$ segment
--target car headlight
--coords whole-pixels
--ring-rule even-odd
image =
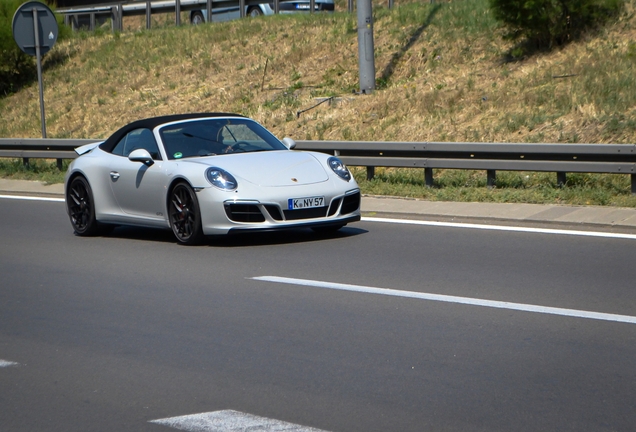
[[[237,188],[238,184],[237,180],[229,173],[221,168],[215,167],[209,167],[206,172],[206,177],[211,184],[216,187],[223,190],[233,190]]]
[[[329,166],[334,172],[336,174],[341,178],[347,182],[351,180],[351,174],[347,168],[342,161],[335,157],[330,157],[327,162]]]

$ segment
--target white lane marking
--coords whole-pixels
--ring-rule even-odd
[[[219,411],[175,417],[149,421],[152,423],[163,425],[177,429],[190,432],[244,432],[248,431],[273,432],[283,431],[288,432],[326,432],[321,430],[281,421],[253,415],[233,410],[223,410]]]
[[[0,195],[0,198],[5,199],[25,200],[36,201],[60,202],[64,202],[66,201],[62,198],[40,197],[32,196],[28,196],[8,195]]]
[[[591,231],[535,228],[512,226],[477,224],[413,220],[386,218],[362,217],[361,221],[415,225],[440,227],[461,228],[518,232],[565,235],[625,239],[636,240],[636,235],[631,234],[614,233]]]
[[[504,309],[581,318],[627,323],[636,324],[636,316],[630,316],[605,313],[561,308],[526,304],[461,297],[382,288],[336,283],[271,276],[261,276],[248,279],[271,282],[308,286],[331,289],[384,295],[461,304]]]
[[[18,363],[5,360],[1,359],[0,360],[0,368],[3,367],[7,367],[20,365]]]

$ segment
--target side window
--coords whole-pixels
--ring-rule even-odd
[[[137,129],[130,132],[119,141],[112,151],[112,154],[127,157],[133,150],[140,149],[144,149],[148,151],[154,160],[161,160],[161,158],[155,138],[150,129],[143,128],[141,129]]]

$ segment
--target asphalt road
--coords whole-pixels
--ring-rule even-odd
[[[81,238],[73,235],[62,203],[0,199],[0,431],[164,431],[177,430],[150,421],[174,416],[230,410],[331,431],[628,431],[636,429],[636,324],[552,314],[565,309],[636,317],[636,240],[490,231],[360,222],[329,238],[318,238],[309,231],[215,240],[201,247],[179,247],[168,232],[119,228],[107,237]],[[386,295],[253,279],[264,275],[396,290]],[[452,302],[457,297],[553,307],[538,313]],[[404,291],[455,296],[442,301],[401,297]]]

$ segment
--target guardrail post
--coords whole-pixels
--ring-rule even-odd
[[[89,31],[94,31],[96,26],[96,17],[95,12],[92,12],[90,15],[89,27]]]
[[[151,29],[151,3],[149,0],[147,1],[146,2],[146,28],[147,30]]]
[[[351,13],[353,12],[353,0],[348,0],[348,12]]]
[[[631,173],[633,174],[629,175],[631,176],[631,191],[633,195],[636,195],[636,174]]]
[[[207,18],[206,22],[211,22],[213,21],[212,8],[212,0],[207,0],[206,3],[206,14]]]
[[[239,0],[239,6],[240,14],[240,18],[245,18],[246,16],[245,4],[245,0]]]
[[[120,5],[115,5],[111,7],[111,17],[112,23],[111,27],[113,32],[120,31],[120,23],[123,19],[120,15],[119,11],[121,10]]]
[[[389,0],[388,3],[388,8],[391,9],[393,8],[394,4],[394,0]]]
[[[313,14],[314,12],[315,4],[315,0],[310,0],[310,13]]]
[[[566,185],[567,177],[565,172],[557,172],[557,186],[559,187],[563,187]]]
[[[180,26],[181,22],[181,16],[180,18],[181,10],[181,4],[180,0],[176,0],[175,5],[175,24],[176,26]]]
[[[367,172],[366,177],[367,181],[373,180],[375,173],[375,167],[371,166],[368,166],[366,172]]]
[[[433,187],[434,183],[433,169],[431,168],[424,168],[425,176],[425,185],[428,187]]]
[[[496,180],[496,170],[487,170],[487,187],[491,188],[495,186]]]
[[[275,14],[279,14],[280,12],[280,5],[279,0],[274,0],[274,12]],[[351,1],[353,0],[349,0]]]
[[[123,9],[123,3],[119,3],[118,8],[118,28],[120,32],[123,32],[124,28],[123,21],[124,16]]]

